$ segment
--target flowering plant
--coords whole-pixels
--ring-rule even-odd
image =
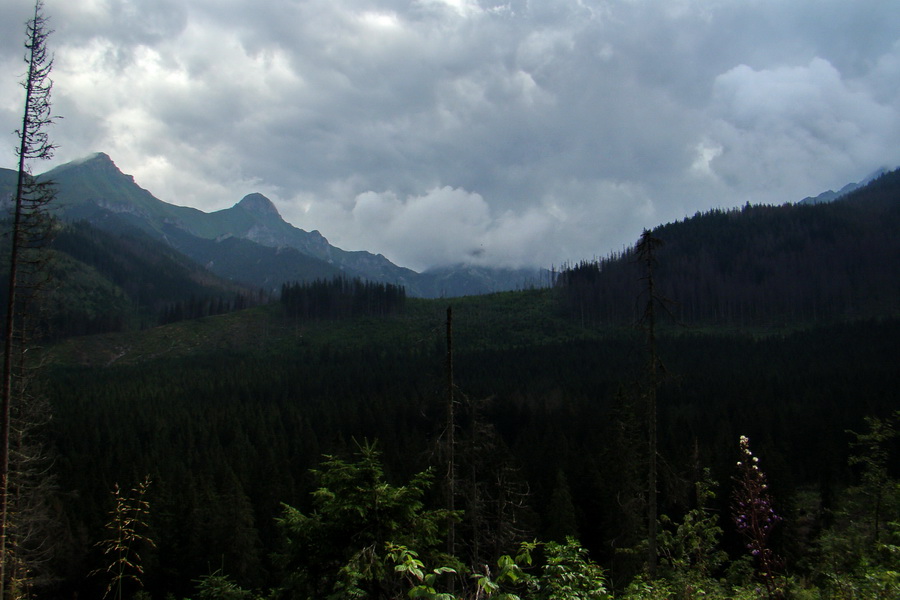
[[[768,545],[768,541],[773,529],[782,519],[774,510],[765,475],[759,467],[759,459],[752,454],[747,436],[739,436],[741,460],[736,463],[740,474],[735,478],[735,488],[732,501],[732,516],[738,530],[747,540],[746,546],[758,564],[758,574],[763,583],[770,598],[783,598],[783,589],[779,585],[776,573],[782,563]]]

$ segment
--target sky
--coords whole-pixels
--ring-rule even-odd
[[[73,0],[44,0],[52,30],[54,112],[63,117],[48,130],[58,149],[53,160],[31,165],[35,173],[100,150],[110,155],[119,168],[163,201],[210,211],[228,208],[252,191],[267,195],[287,221],[305,230],[318,230],[335,246],[384,254],[395,263],[418,270],[461,263],[508,267],[553,266],[607,255],[635,242],[642,230],[715,208],[791,202],[862,179],[877,168],[900,166],[900,3],[895,0]],[[0,0],[0,135],[0,166],[13,169],[22,102],[24,24],[34,9],[32,0]]]

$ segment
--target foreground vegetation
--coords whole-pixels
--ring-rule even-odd
[[[810,538],[804,565],[789,565],[770,544],[771,535],[785,519],[776,512],[765,474],[746,437],[741,436],[730,509],[732,522],[744,541],[746,554],[731,558],[722,547],[722,517],[709,506],[716,496],[708,469],[695,486],[695,505],[678,521],[662,515],[658,574],[638,573],[621,590],[613,591],[609,572],[590,559],[587,550],[572,536],[545,542],[521,541],[513,554],[502,555],[493,563],[464,564],[445,543],[447,528],[470,518],[465,513],[426,508],[424,500],[434,480],[431,469],[415,475],[403,486],[387,482],[378,452],[373,445],[361,445],[351,460],[329,456],[313,474],[312,505],[307,513],[285,504],[276,522],[282,539],[272,555],[279,573],[274,587],[262,592],[245,590],[220,568],[195,580],[197,597],[215,599],[322,598],[426,598],[449,600],[457,598],[621,600],[716,598],[896,598],[900,590],[898,546],[900,487],[886,472],[886,444],[895,441],[898,412],[890,420],[868,419],[869,431],[855,435],[852,463],[863,465],[860,485],[848,488],[830,514],[829,525]],[[134,500],[118,503],[109,528],[114,529],[126,520],[131,528],[112,547],[129,555],[112,563],[113,576],[106,592],[116,589],[115,597],[123,597],[123,581],[133,590],[141,581],[142,570],[133,543],[150,541],[137,530],[148,527],[144,483]]]

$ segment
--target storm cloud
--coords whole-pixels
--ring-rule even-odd
[[[900,166],[900,4],[875,0],[529,0],[193,0],[46,0],[54,30],[54,109],[64,117],[50,132],[59,149],[56,159],[38,170],[97,151],[107,152],[121,169],[164,201],[209,211],[228,207],[252,190],[268,195],[288,222],[308,230],[317,229],[338,247],[383,253],[394,262],[417,269],[462,262],[503,266],[545,266],[605,254],[635,241],[642,229],[716,207],[793,201],[858,180],[881,166]],[[10,134],[0,165],[12,167],[21,93],[23,25],[34,5],[28,0],[0,0],[0,126]]]

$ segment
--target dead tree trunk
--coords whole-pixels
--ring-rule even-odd
[[[46,126],[52,123],[50,96],[52,82],[49,78],[53,61],[47,50],[46,42],[51,32],[47,27],[42,0],[36,0],[33,18],[26,24],[25,60],[28,65],[26,77],[22,84],[25,94],[22,128],[17,133],[19,138],[17,186],[13,206],[6,316],[5,320],[2,401],[0,405],[0,600],[6,597],[9,578],[9,497],[11,408],[14,394],[15,360],[24,351],[23,302],[29,300],[34,290],[34,281],[25,281],[24,269],[34,273],[38,264],[29,254],[29,249],[42,245],[42,231],[47,222],[46,207],[52,196],[52,190],[46,182],[38,182],[29,173],[29,161],[52,158],[54,147],[49,141]]]

